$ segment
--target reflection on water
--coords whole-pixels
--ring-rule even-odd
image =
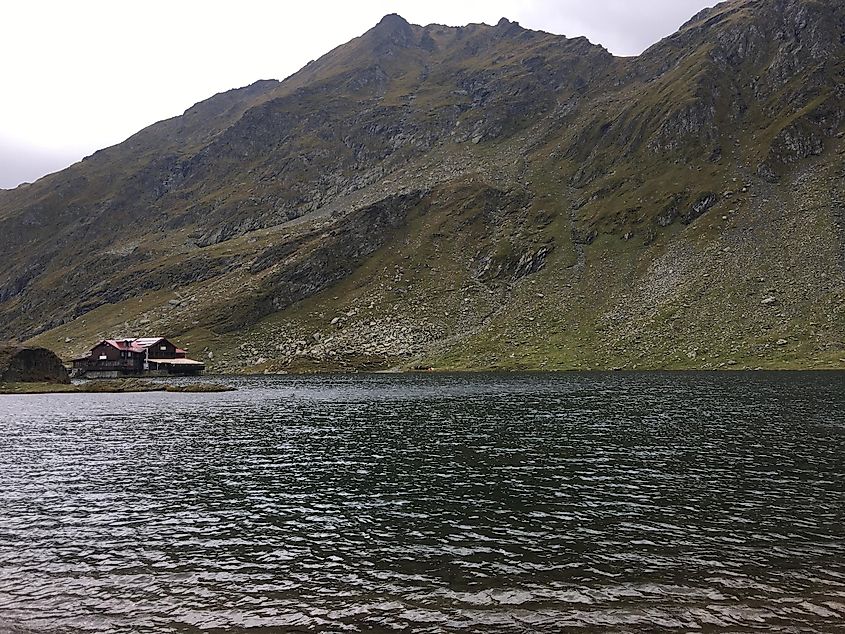
[[[533,631],[773,630],[830,631],[845,622],[845,380],[842,374],[577,374],[573,375],[387,376],[235,379],[241,390],[222,394],[179,394],[0,396],[0,631],[198,631],[274,627],[275,631],[404,629],[423,632],[460,630]]]

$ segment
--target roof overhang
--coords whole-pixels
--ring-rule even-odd
[[[155,363],[161,365],[169,365],[192,366],[202,366],[206,365],[202,362],[186,358],[162,359],[151,358],[147,360],[151,363]]]

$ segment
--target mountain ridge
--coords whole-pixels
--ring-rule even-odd
[[[831,0],[733,0],[697,14],[674,34],[634,58],[618,58],[588,41],[527,30],[503,19],[497,26],[417,26],[390,14],[371,30],[316,60],[282,82],[266,81],[217,95],[57,174],[0,197],[0,244],[14,264],[0,276],[0,335],[48,343],[71,355],[92,337],[112,331],[168,330],[213,353],[212,369],[259,371],[435,365],[441,367],[746,367],[839,366],[843,353],[841,198],[835,186],[842,145],[845,10]],[[716,338],[720,362],[696,353],[691,331],[655,332],[651,350],[636,338],[666,326],[663,313],[684,314],[699,308],[701,325],[725,331]],[[798,254],[811,236],[826,260],[806,266],[817,275],[808,287],[761,246],[762,236]],[[725,289],[705,284],[726,257],[744,261]],[[766,279],[774,268],[787,291],[775,304],[748,279]],[[651,275],[668,256],[685,273],[665,290]],[[770,236],[775,218],[812,228]],[[738,234],[748,241],[734,256],[721,245]],[[658,294],[638,296],[634,311],[621,305],[640,286]],[[607,319],[617,313],[640,325],[638,333]],[[717,324],[719,311],[749,320],[746,324]],[[742,291],[757,299],[739,313],[734,296]],[[812,199],[819,203],[796,218],[796,210]]]

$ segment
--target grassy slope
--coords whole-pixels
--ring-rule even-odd
[[[432,365],[444,368],[596,368],[841,367],[843,356],[843,248],[841,208],[841,139],[827,140],[824,154],[784,167],[784,181],[774,186],[755,173],[785,129],[801,125],[832,96],[842,67],[822,66],[813,76],[817,87],[801,95],[804,74],[783,83],[774,79],[759,100],[747,86],[748,73],[760,73],[765,86],[777,48],[757,47],[763,68],[719,69],[721,51],[713,40],[696,40],[702,30],[740,39],[754,14],[735,1],[710,14],[706,28],[695,22],[636,60],[609,60],[593,49],[589,63],[555,66],[561,89],[543,117],[522,117],[508,110],[527,89],[523,64],[559,50],[554,36],[521,36],[512,42],[491,28],[429,30],[440,47],[436,61],[457,60],[447,76],[418,49],[394,52],[382,69],[390,77],[378,98],[379,107],[409,113],[408,128],[419,135],[471,99],[447,81],[457,76],[479,80],[498,72],[495,84],[506,89],[492,106],[465,110],[454,127],[499,130],[478,144],[440,140],[420,155],[402,154],[380,180],[330,201],[318,214],[199,249],[189,246],[193,225],[149,237],[149,257],[126,264],[119,276],[156,274],[151,290],[99,308],[33,339],[71,356],[103,336],[154,331],[174,336],[214,370],[265,371]],[[322,242],[345,230],[354,211],[396,192],[425,189],[427,202],[376,253],[351,264],[351,273],[339,283],[281,311],[267,312],[256,299],[272,296],[276,277],[292,261],[318,252]],[[356,99],[355,61],[383,43],[371,34],[348,44],[342,56],[327,56],[270,92],[285,107],[321,102],[320,92],[297,93],[318,78],[332,88],[332,109]],[[232,175],[190,186],[191,196],[247,198],[255,193],[237,184],[263,167],[250,159]],[[544,268],[534,275],[486,277],[477,272],[484,257],[506,267],[545,244],[553,248]],[[682,211],[710,193],[717,203],[691,224],[672,216],[668,227],[657,221],[675,204]],[[296,242],[297,252],[256,273],[250,265],[280,245]],[[196,284],[179,280],[184,268],[215,268],[215,275]],[[45,293],[62,282],[57,271],[38,280]],[[318,137],[304,135],[296,147],[320,149]],[[235,312],[243,326],[233,333],[221,326]],[[525,205],[510,208],[494,201],[523,196]],[[26,316],[28,308],[14,300],[5,308]],[[564,45],[577,52],[583,43],[569,41]],[[591,80],[579,89],[578,73]],[[403,111],[411,94],[416,106]]]
[[[205,308],[172,308],[162,303],[172,294],[150,295],[87,315],[83,327],[74,322],[36,339],[37,343],[68,350],[64,336],[84,344],[152,312],[144,306],[153,302],[164,315],[153,323],[168,323],[197,356],[212,350],[211,370],[297,371],[427,365],[445,369],[712,368],[843,368],[845,315],[841,262],[841,234],[831,214],[830,184],[839,178],[835,164],[819,164],[796,176],[792,194],[758,181],[749,191],[724,198],[709,212],[688,226],[676,224],[661,230],[654,243],[604,234],[589,246],[573,245],[564,209],[553,214],[553,223],[534,227],[521,221],[485,223],[464,186],[438,193],[438,204],[410,221],[387,247],[382,248],[339,284],[239,332],[222,336],[190,319]],[[473,260],[480,245],[495,245],[503,252],[513,244],[544,243],[552,238],[556,247],[544,270],[514,282],[492,280],[481,283],[473,274]],[[227,290],[196,289],[207,296],[224,297],[255,282],[239,272]],[[760,303],[775,296],[775,305]]]

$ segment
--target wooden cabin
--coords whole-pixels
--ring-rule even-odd
[[[74,374],[92,377],[112,377],[132,375],[196,375],[202,373],[205,368],[204,363],[188,358],[186,351],[179,348],[163,336],[104,340],[93,347],[88,355],[73,360]]]

